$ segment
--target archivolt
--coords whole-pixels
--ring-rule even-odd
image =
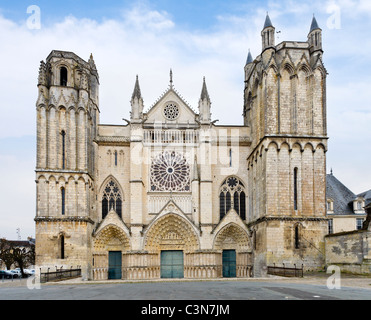
[[[113,241],[115,245],[121,246],[122,247],[122,251],[129,250],[130,248],[130,242],[129,238],[123,230],[117,226],[110,224],[112,225],[108,225],[103,229],[95,236],[94,243],[94,250],[97,251],[106,251],[106,246],[110,244]]]
[[[234,223],[230,223],[221,229],[216,236],[214,242],[214,249],[218,250],[227,249],[236,249],[241,251],[251,249],[249,240],[248,235],[241,227]]]
[[[198,236],[188,221],[176,214],[171,213],[163,216],[154,223],[146,233],[144,244],[144,249],[153,252],[157,252],[163,248],[168,245],[170,249],[179,249],[184,250],[187,252],[191,252],[199,248]]]

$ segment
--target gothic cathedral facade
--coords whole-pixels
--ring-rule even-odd
[[[71,52],[52,51],[39,69],[37,109],[37,159],[36,172],[37,204],[35,221],[36,227],[36,264],[42,268],[61,266],[65,268],[80,266],[84,279],[122,279],[257,277],[266,275],[267,267],[274,264],[303,265],[305,269],[318,269],[324,266],[324,237],[327,233],[327,222],[325,209],[327,132],[326,125],[326,70],[322,62],[322,33],[314,17],[307,42],[285,42],[275,45],[275,30],[268,15],[262,33],[262,52],[254,61],[250,52],[244,69],[245,77],[243,125],[218,125],[211,117],[211,102],[205,79],[200,87],[201,91],[197,113],[175,89],[171,74],[169,87],[145,113],[138,76],[132,93],[130,118],[125,125],[100,125],[99,76],[92,55],[87,62]]]

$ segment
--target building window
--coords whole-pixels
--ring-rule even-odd
[[[115,158],[115,166],[117,166],[118,162],[118,153],[116,150],[114,154]]]
[[[225,180],[222,185],[219,198],[220,202],[220,220],[228,213],[232,207],[236,212],[240,216],[242,220],[246,220],[246,195],[244,191],[245,189],[243,184],[238,178],[234,177],[230,177]]]
[[[331,234],[333,233],[333,220],[331,219],[329,220],[328,221],[328,233]]]
[[[112,180],[107,184],[107,185],[104,190],[102,201],[102,220],[106,217],[110,210],[114,210],[118,215],[121,219],[122,215],[122,196],[116,183]]]
[[[295,227],[295,249],[299,249],[300,247],[299,229],[299,227],[297,224]]]
[[[362,230],[363,226],[363,221],[365,221],[361,218],[357,218],[356,221],[356,229],[358,230]]]
[[[63,86],[67,86],[67,79],[68,73],[66,68],[65,67],[61,67],[60,70],[60,85]]]
[[[64,235],[61,235],[60,238],[60,259],[65,259],[65,242]]]
[[[232,149],[230,149],[229,152],[229,166],[232,167]]]
[[[190,167],[184,155],[180,153],[173,151],[166,151],[155,156],[152,160],[150,171],[150,177],[151,191],[162,192],[190,192]]]
[[[66,134],[65,131],[63,131],[61,132],[62,140],[62,169],[65,169],[65,138]]]
[[[332,201],[331,200],[327,200],[327,204],[326,202],[327,206],[327,211],[333,211],[332,206]]]
[[[294,210],[298,210],[298,168],[295,168],[294,171]]]
[[[61,214],[64,215],[65,215],[65,188],[62,187],[61,190]]]
[[[358,201],[357,204],[357,210],[363,210],[363,205],[362,201]]]

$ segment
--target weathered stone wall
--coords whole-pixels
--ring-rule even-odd
[[[326,261],[326,265],[336,265],[340,266],[342,271],[345,271],[359,273],[371,273],[371,232],[366,230],[361,230],[357,231],[347,232],[329,235],[325,236]]]

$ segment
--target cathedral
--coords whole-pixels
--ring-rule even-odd
[[[197,110],[193,109],[175,89],[171,71],[169,88],[145,111],[139,77],[133,80],[130,117],[124,125],[102,125],[99,118],[105,107],[99,104],[99,75],[92,55],[87,62],[72,52],[52,51],[40,66],[38,79],[37,118],[36,209],[36,265],[41,268],[80,267],[85,280],[183,278],[190,279],[232,277],[261,277],[267,275],[267,267],[272,265],[303,266],[305,270],[315,270],[324,267],[324,237],[327,233],[326,202],[326,154],[327,150],[326,105],[326,70],[322,61],[322,31],[313,17],[307,41],[285,41],[275,45],[275,28],[267,14],[262,33],[262,53],[254,59],[249,51],[244,71],[245,79],[243,107],[225,106],[228,111],[242,113],[244,125],[218,125],[212,118],[211,101],[205,78],[200,83],[200,96]]]

